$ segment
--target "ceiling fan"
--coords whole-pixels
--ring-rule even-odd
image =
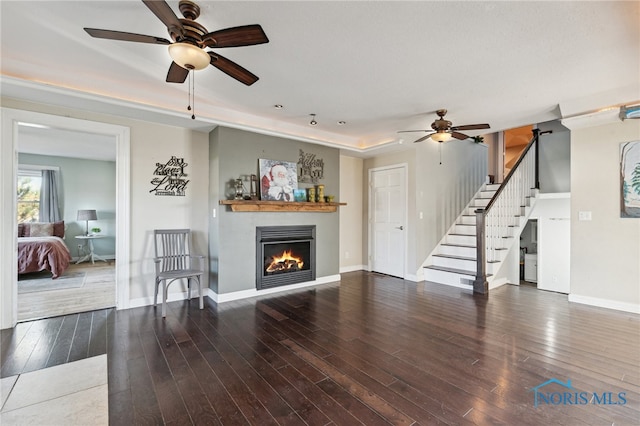
[[[452,122],[443,118],[447,114],[447,109],[440,109],[435,112],[439,116],[431,125],[432,130],[414,130],[400,131],[397,133],[412,132],[429,132],[429,134],[418,139],[414,143],[421,142],[429,138],[441,143],[450,140],[452,137],[459,140],[463,140],[471,137],[458,131],[461,130],[471,130],[488,129],[490,128],[489,124],[476,124],[456,126],[452,126]]]
[[[270,42],[259,24],[233,27],[211,32],[195,21],[200,15],[200,7],[192,1],[184,0],[179,1],[179,8],[184,18],[179,20],[168,4],[164,1],[143,0],[143,2],[166,26],[173,43],[168,40],[157,37],[132,33],[109,30],[89,28],[83,28],[91,37],[142,43],[168,45],[170,55],[173,60],[165,81],[175,83],[183,83],[191,70],[202,70],[210,64],[235,79],[248,86],[256,82],[258,77],[234,62],[212,51],[205,51],[204,48],[221,48],[247,46]]]

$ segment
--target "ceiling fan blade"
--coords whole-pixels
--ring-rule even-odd
[[[182,35],[184,34],[184,29],[182,24],[168,4],[163,0],[142,0],[145,5],[163,22],[170,31]]]
[[[470,124],[472,125],[467,125],[455,126],[451,127],[451,130],[471,130],[488,129],[490,128],[489,124]]]
[[[171,42],[162,38],[151,36],[132,33],[108,30],[89,28],[83,28],[87,33],[93,37],[98,38],[145,43],[166,45],[171,44]]]
[[[166,82],[175,83],[184,83],[189,72],[190,71],[180,66],[174,62],[172,62],[167,75]]]
[[[423,141],[431,137],[434,133],[430,133],[432,134],[429,134],[423,137],[418,139],[419,140],[414,141],[414,143],[418,143]]]
[[[432,132],[432,130],[405,130],[403,131],[399,131],[396,133],[400,133],[415,132]]]
[[[457,139],[460,140],[464,140],[470,138],[469,136],[462,133],[456,132],[457,131],[452,131],[451,134],[452,137]]]
[[[248,86],[249,86],[256,82],[259,78],[244,68],[232,61],[214,52],[208,52],[211,58],[210,64],[233,78]]]
[[[240,26],[216,31],[206,34],[202,37],[204,44],[208,47],[215,48],[234,47],[254,45],[268,43],[269,41],[261,26],[257,24],[252,25]]]

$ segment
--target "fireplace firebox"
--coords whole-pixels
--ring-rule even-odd
[[[302,225],[298,226],[280,226],[256,227],[256,286],[258,290],[315,280],[315,257],[316,253],[315,242],[315,225]]]

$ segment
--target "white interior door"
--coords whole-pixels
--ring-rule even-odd
[[[390,168],[370,170],[370,266],[373,271],[404,278],[405,272],[406,218],[406,166],[399,166]]]
[[[563,293],[568,294],[570,291],[570,220],[567,218],[542,218],[538,220],[538,269],[537,276],[538,280],[537,285],[538,289]]]

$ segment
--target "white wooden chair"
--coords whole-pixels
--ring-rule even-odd
[[[155,258],[155,285],[154,306],[157,306],[158,287],[162,282],[162,317],[166,317],[166,307],[168,288],[173,281],[186,278],[188,287],[188,300],[191,300],[191,281],[193,280],[198,284],[199,294],[199,307],[203,310],[203,300],[202,277],[204,273],[204,256],[191,254],[191,231],[187,229],[155,229],[154,234]]]

